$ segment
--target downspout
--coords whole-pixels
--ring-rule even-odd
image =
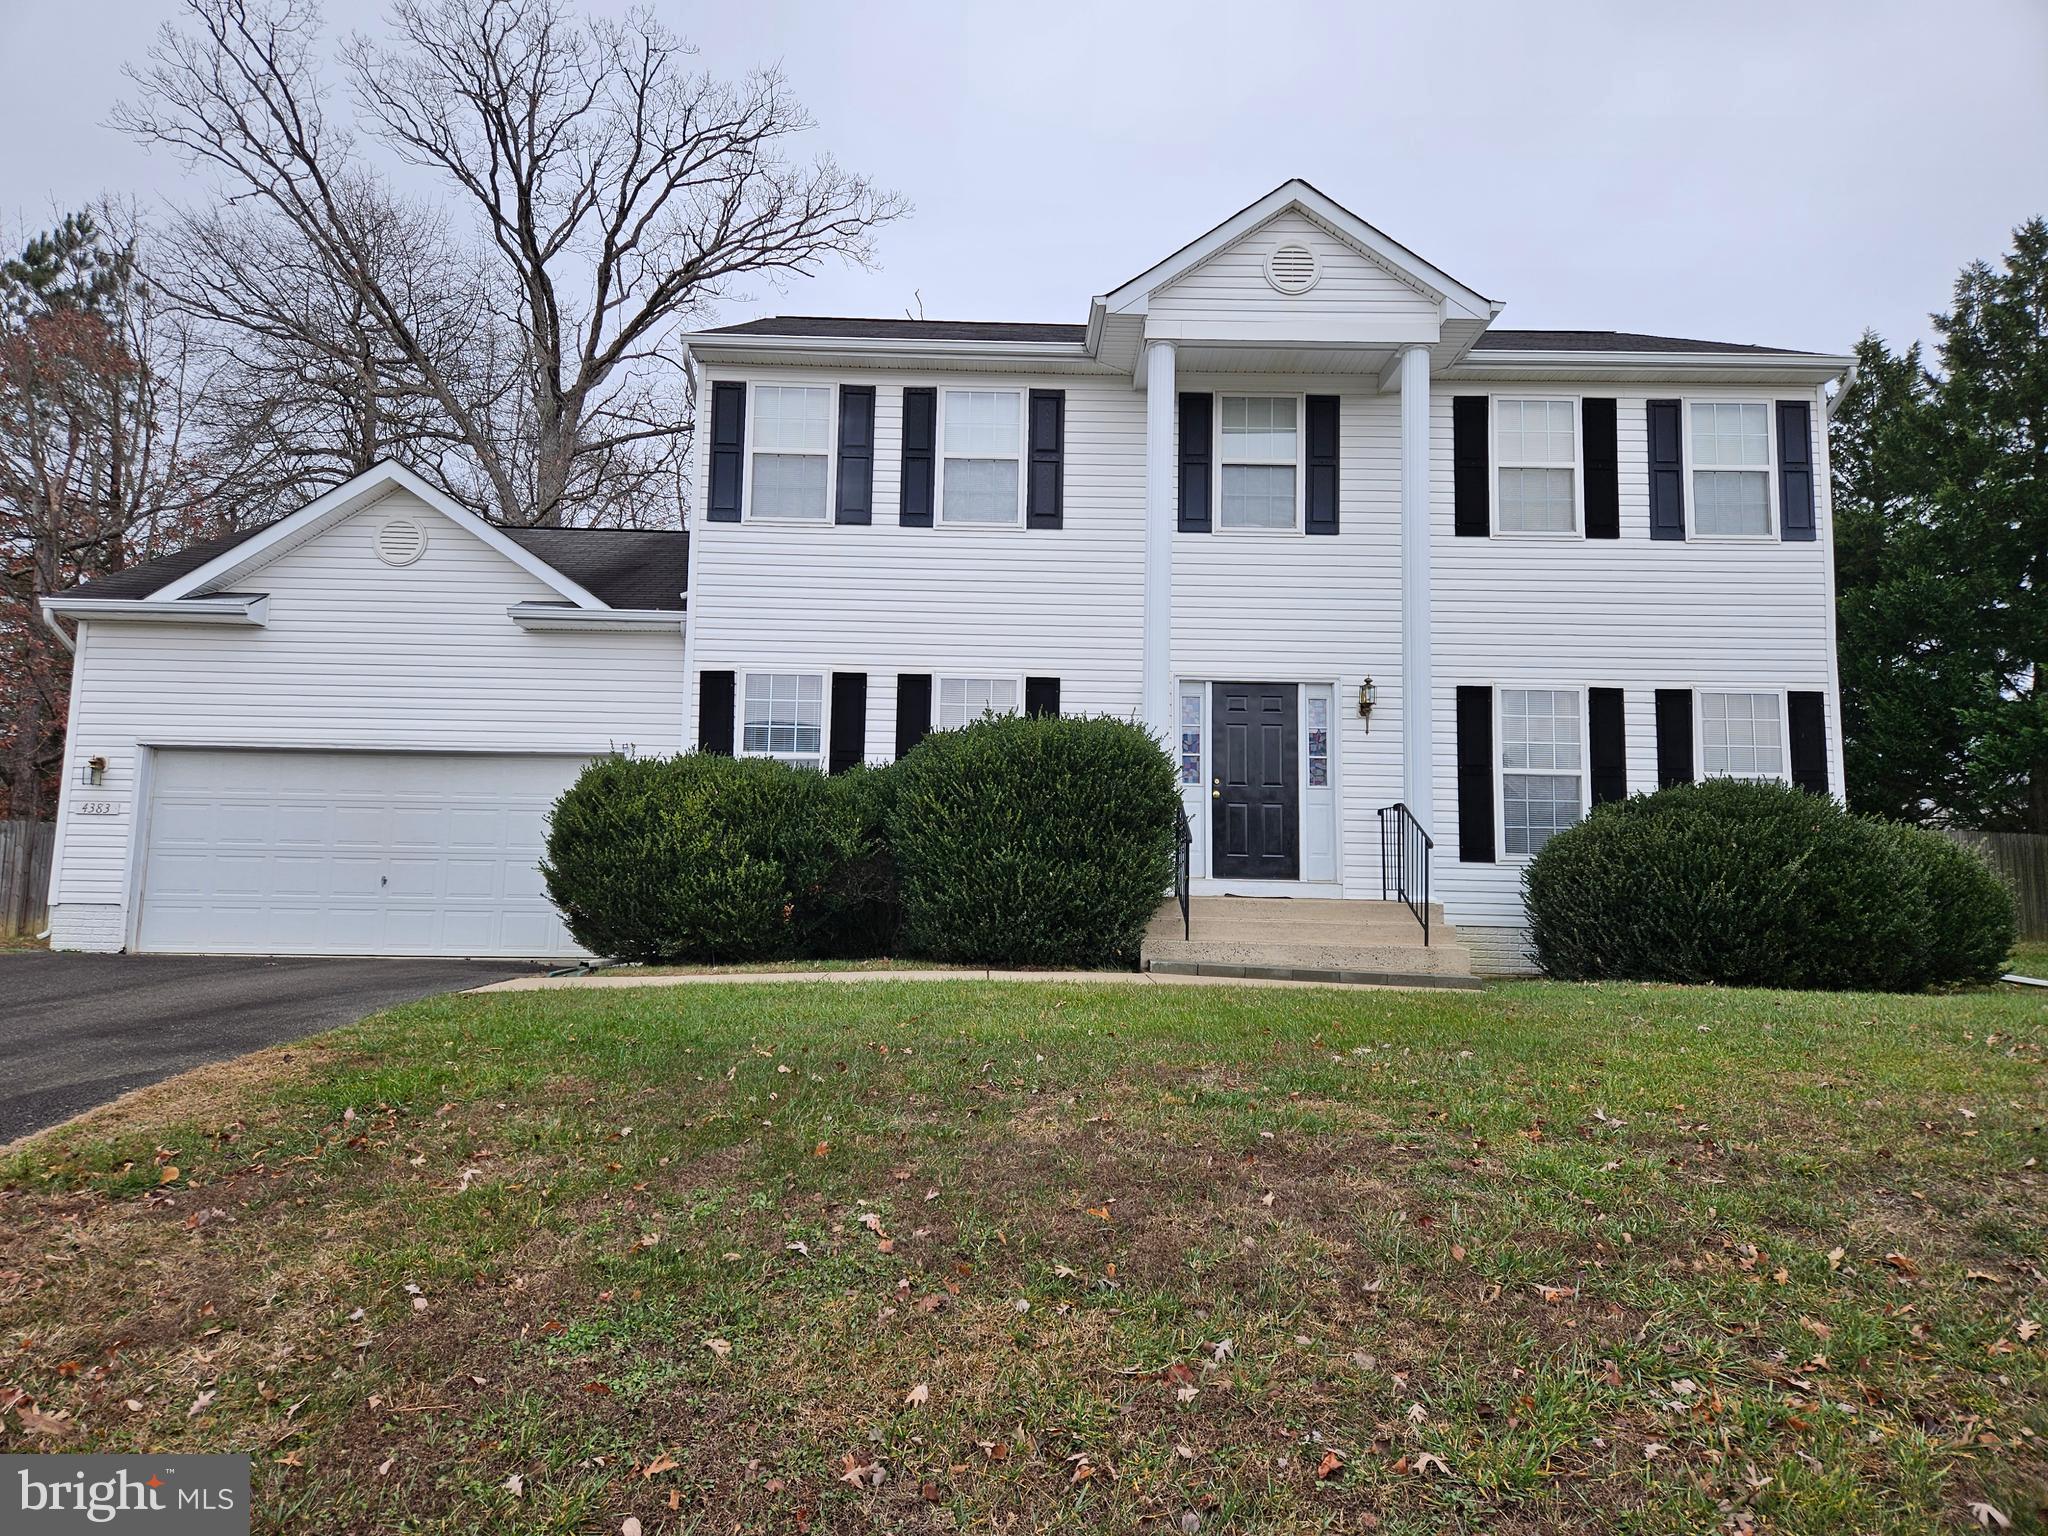
[[[1830,422],[1834,419],[1841,404],[1857,382],[1859,375],[1859,364],[1852,359],[1841,376],[1841,386],[1834,395],[1827,399],[1825,413]]]
[[[60,621],[51,614],[40,598],[36,605],[45,625],[58,639],[67,653],[75,654],[75,645],[72,639],[63,629]]]

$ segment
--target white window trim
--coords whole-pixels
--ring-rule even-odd
[[[1237,390],[1214,392],[1212,412],[1212,533],[1231,536],[1282,537],[1303,535],[1305,527],[1306,446],[1306,394],[1285,390]],[[1236,459],[1229,462],[1241,465],[1290,465],[1294,469],[1295,491],[1294,523],[1290,528],[1228,527],[1223,520],[1223,403],[1226,398],[1251,399],[1293,399],[1296,404],[1296,456],[1291,460],[1267,459]]]
[[[839,381],[825,382],[815,378],[772,376],[744,379],[747,392],[743,473],[742,522],[767,527],[812,530],[830,528],[835,525],[839,422]],[[762,387],[783,388],[824,389],[828,395],[825,506],[821,518],[803,519],[754,515],[754,499],[757,483],[755,472],[755,433],[759,418],[757,392]]]
[[[1493,790],[1497,850],[1496,863],[1524,865],[1532,861],[1535,854],[1513,854],[1506,851],[1505,779],[1509,771],[1563,776],[1563,770],[1510,770],[1506,767],[1503,716],[1504,693],[1508,691],[1542,691],[1574,694],[1578,701],[1580,769],[1580,821],[1591,814],[1591,791],[1589,687],[1562,686],[1531,681],[1492,684]]]
[[[1791,783],[1788,690],[1765,686],[1720,683],[1692,687],[1696,782],[1726,778],[1763,782]],[[1718,774],[1709,774],[1705,764],[1706,751],[1704,699],[1708,693],[1719,695],[1739,694],[1772,697],[1776,702],[1780,742],[1780,771],[1775,776]]]
[[[1576,395],[1505,390],[1490,392],[1488,427],[1490,537],[1510,541],[1572,542],[1585,540],[1584,493],[1585,489],[1583,397]],[[1508,530],[1501,527],[1500,472],[1505,468],[1558,468],[1553,464],[1507,463],[1499,452],[1499,405],[1502,400],[1567,403],[1572,409],[1574,454],[1571,468],[1573,480],[1573,527],[1569,530]]]
[[[1022,531],[1027,525],[1027,508],[1030,423],[1028,389],[1007,384],[984,384],[942,380],[937,383],[937,410],[935,420],[935,525],[977,532],[1002,533]],[[1007,393],[1018,397],[1017,517],[1010,523],[991,523],[948,519],[945,510],[945,475],[949,457],[945,445],[950,394],[955,393]]]
[[[996,682],[1008,681],[1014,683],[1016,703],[1012,714],[1018,718],[1025,714],[1025,675],[990,670],[981,672],[957,672],[937,673],[933,675],[932,710],[932,730],[955,729],[960,727],[945,727],[940,722],[940,716],[943,684],[949,681],[967,682],[981,680]]]
[[[1683,498],[1687,541],[1742,543],[1776,543],[1781,539],[1777,431],[1773,401],[1718,395],[1682,396],[1681,401],[1681,429],[1683,472]],[[1694,405],[1761,405],[1765,408],[1767,462],[1762,468],[1766,478],[1768,518],[1768,530],[1754,534],[1726,533],[1703,533],[1698,529],[1694,469],[1695,434],[1691,420]],[[1729,466],[1705,466],[1709,471]],[[1719,691],[1768,691],[1764,690],[1714,690]]]
[[[831,759],[831,672],[827,670],[815,673],[798,668],[764,668],[742,671],[736,680],[734,708],[734,751],[736,756],[777,760],[796,766],[814,766],[822,773]],[[788,756],[770,751],[749,750],[745,745],[747,685],[753,676],[773,677],[777,676],[818,677],[821,687],[820,747],[814,765],[810,758]]]

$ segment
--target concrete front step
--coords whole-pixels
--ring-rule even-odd
[[[1437,907],[1431,907],[1430,941],[1425,947],[1420,923],[1401,903],[1318,899],[1199,897],[1190,902],[1190,931],[1184,934],[1178,903],[1166,903],[1150,925],[1140,953],[1143,967],[1165,973],[1395,985],[1475,987],[1470,955]]]

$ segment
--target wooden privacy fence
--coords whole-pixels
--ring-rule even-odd
[[[0,938],[38,934],[47,924],[47,900],[55,833],[55,823],[20,820],[0,820]]]
[[[2018,901],[2020,934],[2023,939],[2036,940],[2048,939],[2048,835],[2040,834],[1951,830],[1948,835],[1965,844],[1978,849],[2014,889]]]

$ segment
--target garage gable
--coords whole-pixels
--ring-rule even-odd
[[[563,601],[582,609],[604,609],[607,605],[594,594],[400,465],[387,463],[375,466],[164,586],[153,595],[158,602],[234,590],[291,553],[344,526],[373,527],[371,549],[385,567],[399,570],[421,562],[437,534],[480,544],[530,578],[513,595]]]

